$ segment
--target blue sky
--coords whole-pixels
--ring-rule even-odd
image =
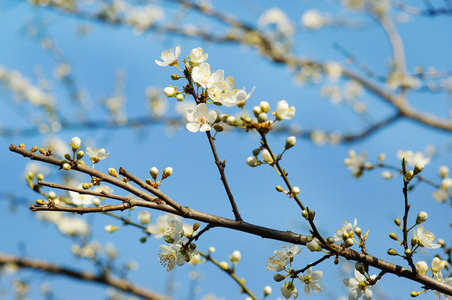
[[[305,129],[359,131],[363,126],[361,119],[346,106],[336,106],[320,96],[318,85],[297,86],[288,68],[271,63],[249,47],[211,43],[197,39],[151,34],[135,35],[131,29],[86,22],[44,9],[31,7],[27,2],[7,0],[0,3],[0,65],[10,70],[18,70],[36,85],[35,66],[40,65],[44,75],[55,83],[54,93],[65,120],[77,120],[78,109],[68,99],[66,89],[52,76],[57,63],[38,41],[24,34],[24,25],[34,18],[50,20],[46,33],[56,41],[72,70],[78,86],[88,93],[93,108],[86,115],[91,121],[109,118],[104,109],[99,106],[101,97],[113,95],[116,71],[122,70],[126,73],[124,91],[127,98],[127,113],[130,118],[147,115],[145,91],[150,85],[162,89],[173,82],[169,77],[176,69],[158,67],[154,62],[165,49],[181,44],[183,57],[194,47],[203,47],[213,70],[224,69],[226,74],[233,76],[238,87],[256,88],[247,105],[248,110],[266,99],[274,110],[277,101],[286,100],[297,108],[296,117],[291,122]],[[317,146],[310,141],[299,139],[295,147],[286,153],[282,162],[294,184],[301,188],[301,200],[318,213],[316,221],[321,233],[332,236],[345,220],[352,223],[355,217],[360,227],[370,231],[367,247],[370,253],[394,263],[404,265],[402,259],[386,256],[387,248],[398,246],[386,236],[392,231],[397,232],[392,220],[403,215],[402,180],[398,177],[388,181],[382,180],[380,171],[373,171],[359,179],[353,178],[342,162],[352,147],[359,153],[365,149],[370,160],[375,162],[379,153],[386,153],[388,163],[398,167],[397,150],[423,151],[430,144],[440,150],[450,148],[450,133],[434,130],[407,120],[402,120],[353,145]],[[129,129],[64,130],[54,135],[66,142],[77,135],[84,141],[92,141],[112,154],[95,168],[105,172],[110,167],[123,167],[142,178],[149,178],[149,169],[154,166],[161,170],[168,166],[173,167],[174,173],[161,188],[169,196],[194,209],[229,218],[233,217],[204,134],[178,130],[170,134],[164,125],[146,126],[141,131]],[[324,61],[344,61],[344,56],[332,47],[336,42],[349,51],[376,73],[385,76],[391,53],[388,42],[380,27],[370,18],[344,12],[338,3],[319,1],[281,1],[280,6],[296,26],[298,31],[294,38],[294,51],[297,55]],[[308,233],[295,204],[273,189],[283,182],[269,166],[249,168],[244,161],[260,143],[256,135],[236,131],[218,135],[216,141],[219,157],[227,162],[226,174],[243,218],[248,222],[277,229]],[[0,231],[0,252],[20,254],[78,267],[93,268],[87,263],[76,259],[70,254],[71,240],[61,235],[55,227],[38,221],[28,209],[37,196],[26,188],[22,176],[27,160],[9,152],[9,144],[41,145],[47,136],[37,135],[29,137],[0,137],[0,154],[3,158],[2,193],[12,192],[27,199],[27,204],[10,213],[4,194]],[[142,234],[132,227],[125,227],[113,234],[106,234],[103,229],[106,224],[120,225],[112,219],[99,215],[84,215],[100,243],[114,242],[120,253],[119,261],[136,260],[141,267],[129,275],[132,281],[164,294],[166,282],[172,278],[181,288],[174,293],[176,299],[198,299],[211,292],[227,299],[245,299],[231,279],[208,263],[196,267],[185,266],[167,274],[158,261],[158,247],[164,241],[151,238],[144,244],[138,243]],[[217,249],[214,258],[226,261],[233,250],[241,250],[243,261],[235,268],[239,277],[244,277],[251,290],[260,297],[264,286],[271,285],[274,292],[268,299],[278,298],[280,285],[272,280],[273,273],[265,270],[265,261],[284,243],[217,228],[205,234],[197,244],[199,249],[205,251],[212,245]],[[419,66],[446,71],[452,69],[450,57],[452,40],[446,38],[452,18],[440,16],[435,18],[412,18],[410,22],[397,26],[405,47],[408,72]],[[451,244],[450,207],[432,200],[431,194],[435,189],[420,184],[411,195],[411,221],[419,211],[427,211],[430,217],[425,227]],[[33,108],[13,101],[10,92],[0,90],[0,126],[26,128],[34,126]],[[312,32],[303,29],[299,22],[301,15],[312,8],[338,16],[362,20],[364,28],[327,28]],[[336,299],[349,293],[342,285],[342,279],[353,276],[350,268],[347,272],[329,261],[317,267],[325,273],[322,282],[325,292],[310,295],[314,299]],[[79,299],[83,296],[98,299],[105,298],[105,290],[92,284],[78,283],[45,275],[58,298]],[[214,6],[250,23],[256,23],[260,14],[274,5],[273,1],[252,2],[235,1],[225,7],[224,2],[213,1]],[[420,286],[387,274],[374,290],[376,299],[405,299],[411,290],[421,290]],[[450,108],[450,94],[409,93],[412,104],[446,117]],[[391,107],[366,92],[361,100],[368,105],[372,121],[391,113]],[[432,160],[423,172],[424,176],[439,183],[438,166],[450,165],[450,151],[446,150]],[[190,298],[187,272],[197,269],[202,275],[200,295]],[[304,249],[295,261],[299,269],[321,257]],[[39,273],[24,273],[23,278],[34,283],[30,298],[39,300]],[[269,134],[269,142],[276,151],[282,152],[287,134]],[[91,26],[91,31],[86,36],[78,36],[73,32],[81,24]],[[421,251],[417,260],[423,259],[430,263],[435,251]],[[187,22],[207,24],[209,19],[196,19],[196,15],[188,14]],[[174,99],[168,99],[169,109],[167,114],[174,116]],[[176,5],[163,2],[163,7],[171,11]],[[222,30],[218,23],[211,22],[212,30]],[[302,284],[297,284],[300,297],[304,297]],[[151,211],[154,223],[160,213]],[[237,109],[219,108],[233,114]],[[137,210],[130,213],[136,221]],[[433,294],[429,293],[425,298],[431,299]],[[2,282],[1,289],[8,285]],[[59,179],[55,176],[48,181]]]

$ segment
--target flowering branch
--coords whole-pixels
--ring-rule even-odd
[[[133,284],[127,280],[116,278],[105,273],[99,275],[86,271],[81,271],[61,266],[40,260],[34,260],[0,253],[0,265],[13,264],[24,269],[32,269],[51,274],[68,276],[68,277],[88,282],[95,282],[106,286],[113,287],[120,290],[140,297],[145,299],[154,300],[169,300],[169,298]]]

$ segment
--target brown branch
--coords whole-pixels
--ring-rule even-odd
[[[104,275],[99,275],[86,271],[81,271],[73,269],[50,263],[46,261],[19,257],[0,253],[0,265],[13,264],[20,268],[37,270],[38,271],[56,275],[61,275],[87,282],[95,282],[109,287],[113,287],[120,290],[140,297],[145,299],[156,300],[169,300],[170,298],[136,285],[126,280],[117,278],[103,274]]]
[[[87,167],[78,165],[75,170],[100,178],[106,177],[106,181],[126,190],[132,192],[144,200],[136,199],[132,199],[127,203],[132,207],[137,206],[150,208],[168,212],[190,219],[198,220],[216,227],[223,227],[275,240],[301,245],[306,245],[306,236],[288,231],[281,231],[252,224],[242,221],[233,220],[197,211],[187,207],[184,213],[168,205],[156,203],[155,198],[148,194],[132,187],[117,179]],[[327,246],[326,250],[330,250],[347,259],[364,263],[386,272],[418,282],[426,287],[452,296],[452,287],[420,273],[385,261],[371,255],[362,253],[351,249],[344,249],[339,245],[334,243]],[[14,152],[34,160],[46,162],[60,167],[61,161],[53,157],[39,154],[23,149],[14,145],[10,145],[9,149]],[[94,212],[102,208],[72,208],[72,211],[81,213]],[[33,210],[53,210],[66,209],[53,206],[33,206]],[[123,205],[119,205],[118,210],[125,207]]]

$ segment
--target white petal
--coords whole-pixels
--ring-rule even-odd
[[[202,104],[198,104],[197,109],[198,115],[203,115],[203,116],[207,115],[208,111],[208,108],[206,104],[204,103],[200,103]]]
[[[310,286],[313,291],[317,293],[322,291],[321,285],[317,283],[311,283]]]
[[[176,45],[175,52],[175,56],[176,58],[180,56],[181,50],[181,48],[179,44],[177,47]]]
[[[356,287],[356,288],[351,290],[349,296],[348,300],[356,300],[360,297],[362,293],[360,289]]]
[[[187,123],[186,125],[186,129],[192,132],[197,132],[199,130],[200,126],[198,123]]]
[[[213,124],[217,118],[217,112],[215,110],[211,110],[211,112],[210,110],[207,116],[207,121],[209,124]]]
[[[371,300],[373,295],[372,291],[368,288],[364,291],[363,299],[366,300]]]
[[[307,296],[310,296],[310,287],[307,283],[306,285],[305,283],[304,290]]]
[[[352,288],[357,287],[357,286],[359,282],[356,278],[350,277],[352,278],[347,278],[343,280],[344,285],[345,285],[350,288]]]
[[[186,114],[186,118],[188,122],[195,122],[194,115],[194,111],[192,110],[187,110]]]
[[[208,131],[211,130],[211,126],[208,124],[203,124],[199,130],[202,132]]]
[[[358,282],[365,281],[366,281],[366,277],[358,271],[355,268],[354,274]]]
[[[160,65],[158,66],[164,66],[162,67],[167,66],[168,66],[168,63],[163,61],[163,62],[156,60],[155,59],[156,64]]]
[[[317,281],[318,280],[323,276],[323,272],[321,271],[314,271],[311,276],[311,278],[313,281]]]

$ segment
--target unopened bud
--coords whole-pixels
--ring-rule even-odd
[[[147,237],[141,237],[140,240],[141,243],[145,243],[147,241]]]
[[[81,146],[81,139],[77,137],[73,137],[71,140],[70,145],[74,151],[75,153],[75,150],[80,148]]]
[[[411,246],[413,247],[417,245],[419,241],[417,238],[413,237],[411,240]]]
[[[334,260],[334,264],[337,265],[339,264],[339,258],[337,255]]]
[[[156,180],[157,176],[158,176],[158,172],[159,172],[157,168],[156,167],[152,167],[150,170],[150,174],[153,179]]]
[[[41,181],[44,180],[44,175],[42,173],[38,173],[37,175],[37,179]]]
[[[414,168],[414,175],[419,174],[424,169],[424,165],[422,164],[416,164]]]
[[[168,168],[165,168],[163,172],[162,179],[164,179],[172,175],[173,171],[174,170],[170,167],[166,167]]]
[[[263,292],[264,290],[264,297],[266,297],[272,293],[272,288],[269,286],[265,286]]]
[[[315,214],[316,214],[314,210],[309,210],[309,218],[312,220],[314,220]]]
[[[66,170],[70,170],[71,169],[71,165],[68,163],[64,163],[63,165],[63,169]]]
[[[349,238],[347,239],[346,239],[344,244],[346,248],[353,246],[354,242],[353,239]]]
[[[273,278],[276,282],[279,282],[285,279],[285,276],[281,274],[278,273],[274,275]]]
[[[326,241],[327,241],[328,244],[333,244],[335,241],[336,240],[332,237],[328,237]]]
[[[270,110],[270,106],[268,102],[266,101],[261,101],[259,105],[259,106],[263,113],[264,111],[265,113],[269,111]]]
[[[292,194],[294,195],[298,195],[300,193],[300,189],[297,187],[293,187],[291,191]]]
[[[38,145],[37,147],[36,145],[32,147],[30,151],[34,153],[35,152],[38,150]]]
[[[295,136],[291,136],[286,139],[285,149],[288,149],[293,147],[296,143],[296,138]]]
[[[46,203],[41,199],[37,199],[36,202],[37,205],[46,205]]]
[[[428,217],[428,214],[424,211],[422,211],[418,213],[416,221],[416,225],[420,224],[426,221]]]
[[[77,154],[77,160],[79,160],[83,158],[84,156],[84,151],[78,151]]]
[[[256,118],[258,117],[261,112],[262,114],[262,109],[258,106],[254,106],[253,111],[253,113]]]
[[[25,149],[25,144],[24,143],[20,143],[19,146],[19,148],[24,149]]]
[[[357,236],[361,238],[362,236],[362,232],[361,228],[357,227],[354,231]]]
[[[180,102],[184,100],[185,96],[184,94],[177,94],[176,96],[176,100]]]
[[[106,228],[104,228],[107,233],[112,233],[114,232],[119,228],[110,224],[106,226],[104,227]]]
[[[163,93],[168,97],[173,97],[175,96],[177,92],[177,88],[171,87],[173,86],[171,86],[164,88],[164,89]]]
[[[214,130],[218,132],[222,132],[224,129],[224,127],[223,126],[219,124],[215,124],[213,128],[214,128]]]
[[[398,239],[397,235],[393,232],[392,231],[389,235],[390,238],[397,241]]]
[[[278,185],[275,187],[278,192],[284,192],[284,189],[279,185]]]
[[[165,242],[169,243],[167,244],[171,244],[175,241],[174,240],[171,236],[165,236]]]
[[[313,237],[311,236],[306,236],[306,242],[308,243],[312,241],[313,239]]]
[[[355,263],[355,269],[359,272],[364,275],[366,271],[365,269],[365,265],[363,263],[359,262]]]
[[[411,256],[412,252],[411,249],[408,248],[407,250],[406,248],[404,252],[406,256]]]
[[[236,126],[238,123],[237,119],[233,116],[228,116],[226,120],[226,123],[232,126]]]
[[[267,121],[268,117],[267,113],[265,112],[263,112],[259,114],[258,117],[258,121],[259,123],[263,123],[263,122]]]
[[[422,292],[414,291],[413,290],[410,294],[411,297],[415,297],[419,296]]]
[[[303,210],[302,212],[302,216],[305,218],[308,218],[308,211],[307,210]]]
[[[45,155],[46,155],[47,152],[46,151],[44,148],[40,148],[39,151],[40,154]]]
[[[237,251],[233,251],[232,255],[230,257],[231,261],[233,264],[237,264],[241,259],[241,255],[240,251],[236,250]]]
[[[86,190],[89,189],[92,185],[92,183],[83,183],[82,186],[82,188]]]
[[[401,224],[401,223],[400,219],[396,218],[395,220],[394,218],[394,223],[398,226],[402,225]]]
[[[67,153],[64,155],[65,159],[70,160],[72,159],[71,155]]]
[[[216,249],[215,248],[211,246],[211,247],[208,248],[209,253],[212,253],[216,251]]]
[[[200,224],[197,222],[193,224],[193,232],[197,231],[200,227]]]
[[[248,165],[251,167],[255,167],[259,165],[260,163],[258,159],[255,157],[251,156],[247,158],[246,163]]]
[[[392,248],[390,248],[389,250],[388,248],[387,254],[393,256],[397,255],[397,251]]]
[[[177,74],[172,74],[171,77],[172,80],[176,80],[180,79],[180,76]]]
[[[407,172],[406,175],[406,180],[409,181],[414,177],[414,172],[411,170]]]
[[[109,168],[108,170],[108,174],[111,176],[115,177],[119,177],[117,171],[116,172],[115,168]]]
[[[226,270],[230,269],[229,268],[229,266],[227,262],[223,261],[219,263],[221,269]]]

